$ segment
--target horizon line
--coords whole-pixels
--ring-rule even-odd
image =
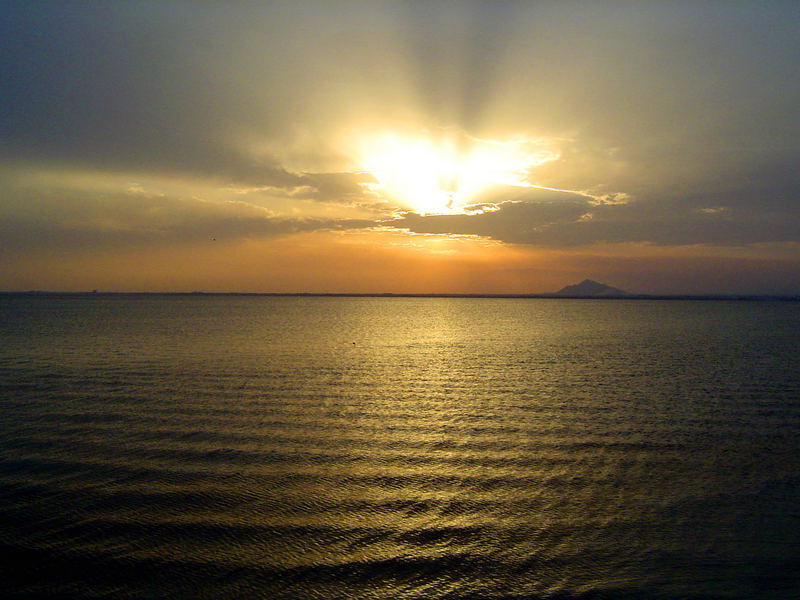
[[[767,301],[771,300],[792,301],[800,301],[800,294],[742,294],[738,293],[726,294],[705,293],[701,294],[642,294],[630,293],[614,295],[585,295],[561,294],[557,292],[541,293],[405,293],[383,292],[253,292],[219,291],[100,291],[96,290],[80,291],[37,290],[12,291],[0,290],[0,295],[39,296],[54,295],[91,296],[126,296],[159,295],[190,296],[251,296],[274,297],[345,297],[390,298],[465,298],[508,299],[583,299],[606,300],[752,300]]]

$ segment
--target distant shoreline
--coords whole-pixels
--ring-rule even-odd
[[[564,295],[552,293],[528,294],[468,294],[446,293],[327,293],[305,292],[151,292],[141,291],[136,292],[92,291],[32,291],[0,291],[0,296],[236,296],[259,297],[308,297],[331,298],[343,297],[362,298],[470,298],[495,299],[610,300],[618,301],[641,300],[683,300],[706,301],[800,301],[800,295],[696,294],[661,294],[657,295],[641,294],[629,294],[622,296],[582,295]]]

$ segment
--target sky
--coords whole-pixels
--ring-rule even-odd
[[[800,2],[628,2],[235,2],[52,2],[0,1],[0,290],[396,293],[543,293],[591,278],[638,294],[800,294]]]

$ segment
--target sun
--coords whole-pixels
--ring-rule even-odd
[[[496,141],[452,136],[439,138],[384,133],[373,137],[362,145],[361,169],[371,174],[377,182],[372,189],[388,196],[402,206],[422,214],[445,214],[462,212],[481,192],[494,185],[531,186],[526,181],[530,168],[553,159],[550,153],[533,148],[530,140]]]

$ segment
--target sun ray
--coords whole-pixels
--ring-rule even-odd
[[[378,183],[372,188],[391,198],[403,207],[422,214],[442,214],[462,212],[480,192],[493,185],[531,187],[527,179],[532,168],[558,158],[558,154],[551,150],[540,140],[516,139],[509,141],[486,140],[467,136],[413,136],[389,132],[370,137],[362,143],[359,152],[361,157],[360,168],[374,176]]]

